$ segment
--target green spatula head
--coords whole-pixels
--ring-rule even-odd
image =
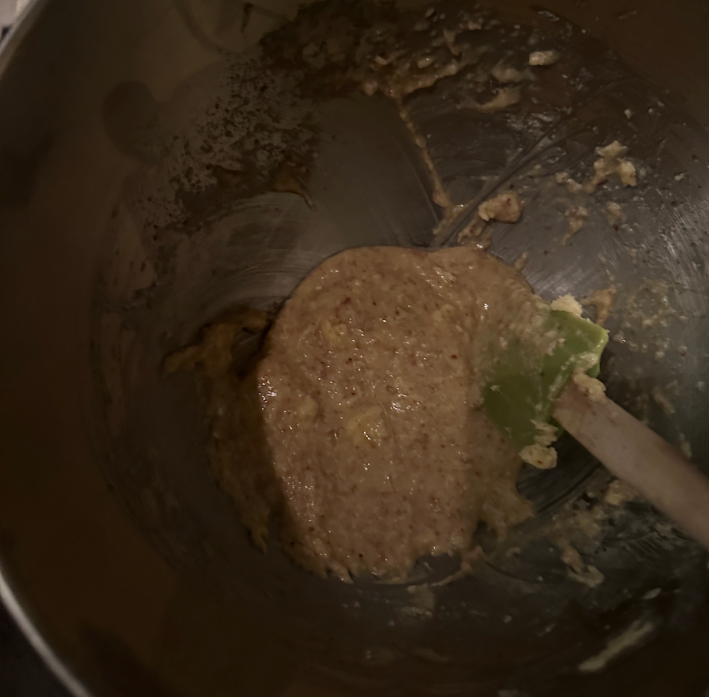
[[[549,310],[542,326],[543,335],[553,337],[547,349],[542,352],[523,337],[512,338],[493,368],[483,393],[483,411],[511,442],[525,460],[538,467],[553,467],[556,461],[554,451],[547,447],[560,435],[560,430],[550,417],[553,405],[576,370],[580,369],[595,378],[598,373],[601,354],[608,341],[608,331],[591,321],[565,310]]]

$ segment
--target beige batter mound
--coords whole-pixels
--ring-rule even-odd
[[[322,576],[330,570],[343,579],[367,572],[390,578],[403,578],[421,555],[461,552],[470,548],[473,532],[481,520],[501,535],[531,514],[531,506],[515,490],[521,459],[478,408],[486,374],[510,333],[527,324],[541,303],[517,271],[477,249],[465,247],[428,252],[392,247],[351,249],[324,262],[304,280],[284,306],[268,335],[264,355],[244,377],[237,377],[231,364],[231,341],[242,326],[259,329],[259,316],[229,318],[208,328],[202,343],[170,358],[168,370],[203,364],[211,386],[212,459],[222,483],[234,497],[257,543],[265,544],[270,519],[275,520],[281,543],[296,561]]]

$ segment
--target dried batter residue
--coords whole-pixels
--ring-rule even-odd
[[[552,301],[551,306],[551,310],[561,311],[565,311],[578,316],[582,316],[582,306],[572,295],[566,294]]]
[[[604,496],[604,502],[609,505],[614,506],[620,506],[627,501],[634,499],[638,496],[637,491],[630,485],[620,480],[614,480],[609,484]]]
[[[407,591],[411,599],[411,604],[404,607],[403,609],[406,614],[429,616],[432,615],[436,605],[436,599],[433,590],[426,584],[414,585],[408,586]]]
[[[592,484],[586,492],[585,499],[591,503],[580,500],[568,502],[537,532],[542,534],[559,549],[561,559],[569,568],[569,578],[593,588],[605,582],[605,576],[595,565],[586,563],[578,550],[582,549],[587,556],[595,554],[601,543],[604,524],[623,515],[622,503],[636,498],[637,492],[623,481],[614,480],[606,485],[602,480]]]
[[[639,620],[632,624],[621,634],[607,644],[606,648],[595,656],[586,660],[579,665],[580,672],[595,672],[605,668],[607,664],[629,648],[635,646],[645,637],[653,631],[654,625],[650,622],[643,622]]]
[[[568,220],[568,231],[562,238],[562,245],[566,245],[572,236],[577,232],[584,227],[586,220],[589,215],[588,209],[582,206],[572,208],[567,211],[566,216]]]
[[[591,402],[596,402],[601,400],[605,394],[605,386],[598,380],[591,377],[582,370],[578,369],[574,372],[573,381],[588,398]]]
[[[651,390],[651,396],[653,400],[667,416],[672,417],[675,412],[675,406],[667,395],[659,388],[656,387]]]
[[[595,149],[599,157],[594,163],[594,176],[584,187],[584,191],[591,194],[612,175],[617,175],[623,185],[635,187],[637,183],[637,175],[635,166],[624,157],[628,149],[616,140],[606,146]]]
[[[627,298],[624,310],[625,315],[623,324],[627,329],[636,327],[644,330],[655,327],[667,328],[670,317],[678,317],[678,313],[672,305],[669,299],[669,287],[666,281],[660,280],[647,280]]]
[[[501,111],[520,102],[522,94],[518,86],[500,88],[492,98],[485,102],[480,102],[471,97],[461,101],[460,108],[471,108],[482,113],[492,114]]]
[[[607,219],[610,225],[613,225],[620,221],[620,222],[624,221],[626,217],[624,212],[619,204],[615,202],[610,201],[605,204],[605,210]]]
[[[302,166],[286,161],[279,167],[274,176],[271,185],[272,190],[276,192],[291,193],[301,196],[311,210],[316,208],[305,183],[307,176],[307,170]]]
[[[513,223],[518,221],[521,216],[523,207],[522,202],[519,196],[516,192],[511,191],[501,193],[493,198],[483,202],[478,209],[478,213],[479,217],[486,221],[495,220],[507,223]]]
[[[596,290],[591,294],[582,298],[580,303],[584,307],[595,307],[596,311],[596,317],[595,321],[599,326],[604,326],[612,310],[617,290],[611,286],[607,288]]]
[[[683,433],[680,433],[678,439],[678,446],[680,451],[684,457],[688,460],[692,460],[692,450],[691,445],[689,441]]]
[[[530,252],[526,251],[519,255],[519,256],[514,262],[513,266],[516,270],[521,272],[525,268],[529,258],[529,253]]]
[[[501,83],[517,83],[533,78],[529,70],[522,71],[513,67],[499,63],[494,66],[491,72],[492,76]]]
[[[541,51],[535,51],[529,54],[529,64],[533,66],[547,66],[555,64],[559,60],[560,56],[559,52],[555,50],[543,50]]]
[[[617,141],[613,141],[610,145],[596,148],[596,154],[600,157],[593,163],[594,173],[592,178],[583,185],[571,178],[567,172],[557,172],[555,176],[556,183],[567,187],[570,192],[575,194],[583,192],[592,194],[613,175],[617,175],[622,185],[635,187],[637,183],[637,170],[631,161],[624,157],[629,149]],[[616,220],[621,218],[623,214],[618,204],[610,203],[606,205],[606,211],[609,221],[612,215]]]
[[[452,202],[440,176],[427,146],[426,140],[419,132],[412,120],[403,102],[399,101],[397,104],[399,115],[407,128],[414,142],[421,151],[422,157],[431,177],[433,188],[432,199],[435,204],[446,210],[452,209]]]
[[[584,188],[583,185],[577,182],[566,172],[557,172],[555,176],[555,180],[557,184],[561,185],[566,186],[570,193],[578,193],[582,192]]]

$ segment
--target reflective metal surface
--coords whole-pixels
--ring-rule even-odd
[[[647,1],[637,9],[610,2],[496,3],[501,23],[469,39],[487,45],[484,61],[524,62],[530,36],[561,51],[561,62],[524,87],[523,99],[508,110],[487,115],[461,105],[471,92],[464,73],[409,96],[406,106],[454,203],[468,205],[461,217],[433,236],[442,211],[433,203],[430,173],[393,103],[380,95],[370,98],[323,78],[327,65],[304,68],[299,58],[307,45],[325,46],[330,36],[356,35],[369,20],[363,5],[340,3],[326,25],[311,7],[307,32],[293,33],[294,2],[235,3],[216,0],[71,0],[37,3],[0,54],[0,313],[6,329],[0,351],[0,590],[34,643],[76,694],[183,695],[489,694],[502,696],[590,694],[701,695],[709,684],[709,572],[706,553],[641,502],[631,502],[604,525],[601,537],[577,542],[584,559],[602,570],[606,581],[593,589],[570,578],[556,548],[538,529],[568,505],[577,511],[599,506],[607,476],[576,445],[564,441],[557,471],[525,473],[519,487],[539,509],[538,520],[512,535],[475,575],[435,588],[435,612],[414,612],[407,586],[317,579],[294,567],[274,548],[265,556],[249,543],[236,512],[210,476],[199,390],[189,377],[164,380],[159,369],[166,353],[190,341],[202,324],[236,303],[275,307],[315,263],[346,247],[367,244],[437,245],[455,242],[482,198],[511,184],[527,203],[519,224],[493,227],[490,251],[511,262],[528,251],[525,275],[543,296],[584,295],[611,284],[619,290],[609,327],[614,336],[604,370],[610,393],[675,443],[686,437],[699,467],[709,468],[708,325],[709,133],[709,9],[704,3]],[[618,189],[611,182],[589,200],[587,225],[562,247],[568,206],[579,202],[553,179],[562,170],[582,180],[592,169],[595,147],[615,139],[627,144],[641,174],[638,189]],[[653,625],[649,637],[598,673],[584,674],[577,667],[637,621]],[[429,560],[412,585],[438,581],[456,568],[451,560]],[[613,228],[603,209],[608,199],[622,204],[627,219]],[[648,396],[657,387],[676,407],[671,419]],[[253,47],[265,32],[280,29],[261,54]],[[463,3],[439,5],[436,13],[454,16]],[[253,341],[239,347],[245,357],[258,348]]]

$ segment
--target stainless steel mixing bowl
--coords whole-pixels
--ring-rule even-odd
[[[0,591],[34,645],[75,694],[184,696],[393,694],[398,695],[705,695],[709,680],[709,572],[706,553],[642,502],[632,501],[605,525],[600,539],[578,543],[585,560],[603,571],[606,581],[593,589],[570,578],[555,546],[535,530],[560,511],[593,508],[608,476],[572,442],[563,442],[557,471],[524,474],[519,487],[536,505],[540,516],[502,545],[522,547],[518,554],[492,553],[475,574],[436,589],[436,611],[412,611],[408,586],[315,578],[290,564],[275,547],[265,556],[250,544],[232,505],[211,478],[198,390],[190,376],[164,381],[159,368],[165,354],[191,340],[199,326],[232,304],[277,305],[312,266],[339,249],[362,244],[440,245],[455,242],[477,200],[513,185],[528,203],[519,225],[494,228],[491,251],[510,262],[527,250],[526,276],[543,295],[585,294],[612,283],[618,290],[605,373],[610,392],[673,441],[688,440],[698,467],[709,466],[707,321],[709,238],[709,4],[700,0],[651,0],[627,5],[611,0],[546,0],[543,8],[518,0],[496,3],[501,23],[480,33],[495,60],[522,61],[531,44],[561,50],[560,65],[539,73],[519,104],[493,115],[465,108],[465,74],[412,94],[407,107],[453,200],[470,208],[456,225],[432,236],[441,212],[432,202],[430,173],[392,103],[326,80],[327,65],[309,71],[292,45],[296,2],[216,0],[40,0],[32,6],[0,51],[0,317],[5,328],[0,346]],[[552,181],[559,170],[583,177],[594,160],[593,148],[619,138],[641,171],[637,190],[608,185],[594,198],[586,226],[562,247],[568,194]],[[308,57],[328,49],[327,38],[359,32],[367,23],[367,4],[340,2],[327,24],[309,24]],[[630,628],[648,625],[650,632],[601,671],[586,673],[577,667]],[[413,586],[444,577],[456,563],[439,559],[422,566]],[[628,217],[613,228],[603,215],[606,200],[620,201]],[[676,405],[671,419],[646,397],[657,387]],[[473,8],[464,2],[448,2],[435,9],[439,16]],[[392,28],[403,22],[397,10],[378,4]],[[258,57],[253,47],[264,33],[277,30]],[[244,356],[255,351],[254,340],[239,345]]]

